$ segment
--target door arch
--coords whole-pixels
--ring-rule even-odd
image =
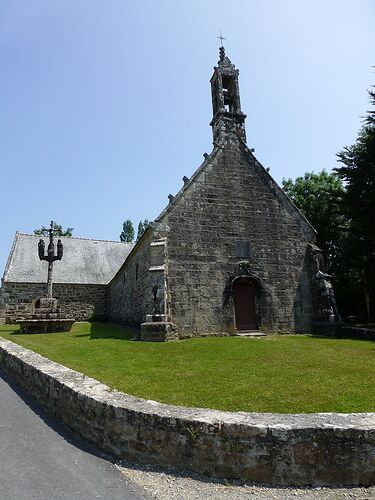
[[[258,325],[256,311],[256,283],[250,278],[237,278],[233,284],[233,298],[236,327],[238,331],[249,330],[258,330]]]

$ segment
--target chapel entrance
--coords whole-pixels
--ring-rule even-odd
[[[252,281],[239,279],[234,283],[233,294],[236,327],[238,331],[249,330],[255,330],[259,328],[257,326],[255,301],[256,297],[255,290],[255,286]]]

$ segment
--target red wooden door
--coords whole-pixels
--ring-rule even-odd
[[[235,312],[236,324],[237,330],[253,330],[257,329],[255,307],[255,288],[251,282],[237,282],[234,287],[233,293]]]

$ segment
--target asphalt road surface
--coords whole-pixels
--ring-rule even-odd
[[[48,415],[0,370],[0,500],[90,500],[94,499],[117,500],[137,500],[146,499],[148,495],[131,482],[109,461],[102,457],[98,451],[86,443],[56,420]]]

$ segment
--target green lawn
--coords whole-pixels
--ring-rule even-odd
[[[51,359],[88,375],[114,388],[140,397],[178,405],[215,408],[232,411],[302,413],[317,412],[375,412],[375,342],[358,340],[317,338],[300,335],[286,335],[255,339],[232,337],[192,339],[178,342],[160,343],[130,342],[131,334],[122,329],[101,323],[76,323],[71,333],[31,335],[20,335],[12,325],[0,326],[0,335]]]

